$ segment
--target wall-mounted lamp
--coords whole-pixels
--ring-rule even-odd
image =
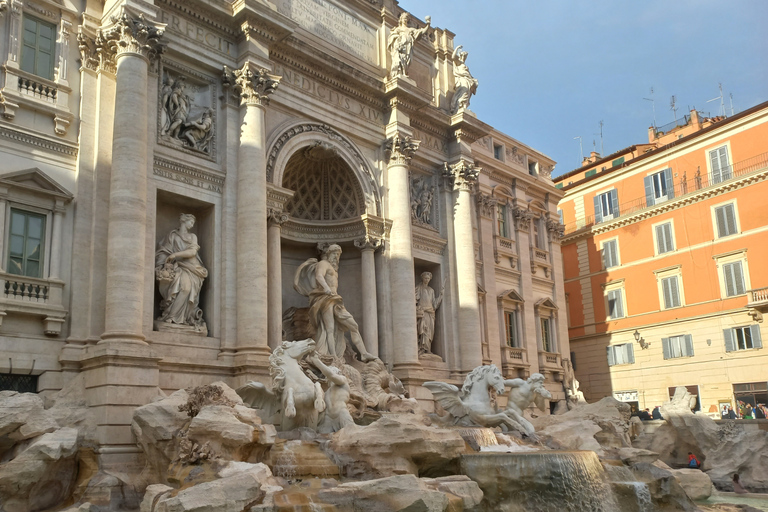
[[[644,337],[643,339],[637,329],[633,334],[634,338],[636,341],[641,347],[641,349],[645,349],[649,348],[651,343],[649,342],[645,342]]]

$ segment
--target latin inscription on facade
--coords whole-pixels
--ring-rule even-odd
[[[233,55],[235,48],[235,43],[224,38],[217,34],[203,27],[178,16],[162,11],[160,13],[160,22],[167,25],[166,30],[179,34],[196,41],[204,45],[209,48],[227,55]]]
[[[345,10],[326,0],[277,0],[278,12],[292,19],[308,31],[357,56],[377,66],[376,37],[376,29]]]
[[[383,122],[384,118],[383,113],[360,102],[304,75],[284,66],[276,63],[273,70],[274,74],[281,76],[281,86],[287,84],[321,100],[323,102],[336,108],[340,108],[349,112],[368,121],[379,124]]]
[[[422,131],[414,128],[414,138],[421,141],[421,147],[429,148],[435,151],[442,153],[446,153],[446,141],[431,135],[429,135]]]

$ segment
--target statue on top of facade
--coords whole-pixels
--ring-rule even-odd
[[[478,82],[471,74],[466,64],[468,52],[461,50],[462,46],[458,45],[451,56],[454,63],[454,77],[455,89],[451,104],[451,113],[455,114],[460,110],[469,108],[470,99],[476,92],[478,86]]]
[[[188,330],[204,335],[208,333],[202,310],[198,307],[202,285],[208,274],[199,256],[200,247],[196,235],[190,232],[196,220],[192,214],[181,214],[179,218],[180,225],[160,241],[156,255],[155,272],[162,300],[160,305],[161,313],[157,320],[156,326],[161,330],[169,324],[175,324],[179,326],[188,326]]]
[[[444,283],[439,295],[436,298],[434,289],[428,285],[433,275],[429,272],[423,272],[421,275],[421,283],[416,285],[415,291],[417,318],[417,328],[419,348],[419,355],[432,354],[431,347],[435,332],[435,314],[443,299]]]
[[[365,362],[376,359],[365,347],[356,322],[344,305],[342,297],[338,293],[338,268],[340,255],[342,251],[340,246],[333,244],[323,250],[321,259],[311,258],[299,266],[294,277],[294,289],[299,293],[309,298],[309,322],[315,333],[314,338],[317,343],[317,351],[323,355],[327,354],[336,357],[343,357],[346,346],[346,338],[345,333],[349,333],[352,345],[359,352],[361,360]]]
[[[420,29],[408,27],[408,23],[410,19],[409,13],[403,12],[400,17],[398,25],[392,29],[388,39],[387,48],[390,54],[392,62],[390,73],[390,78],[403,77],[407,77],[407,70],[410,65],[413,53],[413,46],[420,37],[427,32],[431,24],[431,16],[425,16],[426,26]]]

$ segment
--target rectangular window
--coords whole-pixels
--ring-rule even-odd
[[[542,346],[542,350],[546,352],[552,352],[554,351],[552,342],[550,318],[541,318],[541,326]]]
[[[594,175],[597,173],[597,169],[591,169],[585,173],[585,177],[589,177]]]
[[[711,171],[711,183],[714,184],[730,179],[732,175],[732,171],[728,161],[727,146],[722,146],[722,147],[709,151],[709,155]]]
[[[55,26],[33,17],[24,15],[23,24],[23,43],[21,55],[21,69],[28,72],[46,79],[53,80],[54,76],[55,37]]]
[[[732,235],[737,233],[736,219],[734,205],[733,203],[714,208],[715,212],[718,238]]]
[[[694,355],[691,335],[686,334],[686,335],[673,336],[668,338],[662,338],[663,355],[664,359],[678,358],[683,357],[691,357]]]
[[[671,170],[669,168],[644,178],[644,182],[646,198],[646,206],[649,207],[658,204],[674,197],[674,184]]]
[[[559,183],[555,185],[555,188],[558,189],[562,189],[563,187],[563,183]]]
[[[663,254],[674,250],[674,243],[672,233],[672,225],[669,221],[668,223],[662,224],[655,226],[655,230],[657,247],[657,254]]]
[[[726,297],[730,297],[744,294],[746,293],[744,281],[742,262],[737,260],[736,262],[723,264],[722,267],[726,293]]]
[[[534,161],[532,161],[528,163],[528,167],[529,173],[531,176],[537,176],[537,163]]]
[[[37,393],[38,387],[38,376],[34,375],[11,374],[7,373],[0,373],[0,391],[10,390],[22,393]]]
[[[613,319],[623,318],[625,315],[623,310],[622,293],[621,288],[616,290],[612,290],[608,292],[607,296],[608,318]]]
[[[618,198],[617,190],[613,189],[594,197],[595,218],[595,222],[598,223],[610,220],[619,215]]]
[[[38,214],[15,209],[11,209],[11,214],[9,236],[8,273],[33,277],[42,277],[43,265],[43,248],[46,216]]]
[[[624,163],[625,159],[625,157],[621,157],[617,159],[616,158],[613,162],[612,160],[612,167],[618,166]]]
[[[536,248],[544,250],[547,250],[546,237],[546,228],[545,219],[542,217],[533,221],[534,233],[534,243]]]
[[[498,160],[503,160],[503,149],[504,149],[502,145],[498,145],[494,144],[493,148],[494,154],[494,158]]]
[[[602,252],[604,268],[608,269],[619,265],[618,253],[617,244],[617,240],[611,240],[603,243]]]
[[[745,350],[762,348],[761,335],[759,325],[755,324],[750,326],[744,326],[723,330],[724,335],[726,352],[731,352],[739,350]]]
[[[616,345],[606,347],[607,349],[607,353],[608,365],[610,366],[626,364],[633,364],[635,361],[633,347],[631,343]]]
[[[681,306],[681,303],[679,291],[678,275],[668,277],[661,279],[664,302],[664,309],[676,308]]]
[[[517,333],[517,311],[504,311],[505,330],[505,334],[506,342],[507,346],[515,348],[519,348],[519,345]]]
[[[508,238],[507,221],[507,212],[506,205],[497,204],[496,208],[497,218],[497,234],[502,237]]]
[[[564,225],[565,224],[564,219],[563,209],[558,209],[558,215],[560,223]]]

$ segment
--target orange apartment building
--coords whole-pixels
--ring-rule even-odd
[[[565,231],[562,245],[571,355],[577,380],[588,401],[610,396],[642,408],[653,407],[667,401],[676,386],[687,386],[699,399],[698,409],[713,413],[736,401],[768,403],[768,352],[762,346],[768,335],[768,322],[763,322],[763,314],[768,312],[768,101],[728,118],[710,118],[695,110],[672,125],[649,129],[649,143],[630,147],[603,158],[594,152],[582,167],[553,180],[565,193],[558,206]]]

